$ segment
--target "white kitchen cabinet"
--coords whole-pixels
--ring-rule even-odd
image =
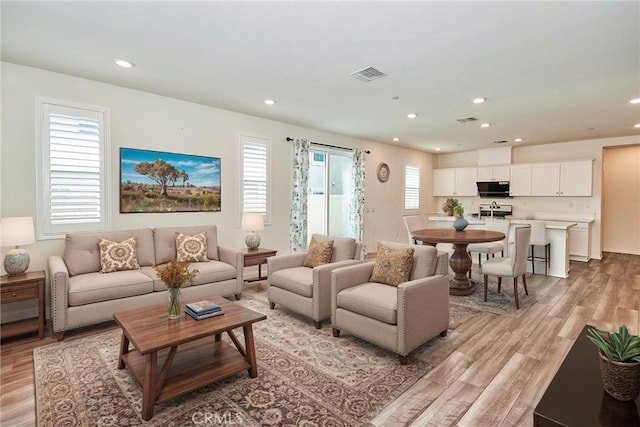
[[[540,163],[538,164],[532,164],[532,196],[559,196],[560,170],[560,163]]]
[[[509,181],[510,177],[510,166],[492,166],[490,167],[479,167],[477,171],[477,181]]]
[[[590,254],[591,244],[591,224],[587,222],[578,222],[577,225],[569,229],[569,251],[570,259],[576,261],[588,262],[591,258]]]
[[[510,196],[531,196],[532,184],[532,166],[529,164],[520,164],[510,166]]]
[[[433,192],[434,196],[477,196],[477,188],[476,184],[477,178],[477,168],[448,168],[446,169],[435,169],[433,172]]]
[[[560,175],[560,195],[565,196],[592,196],[592,179],[593,163],[591,159],[586,161],[564,162],[560,164],[561,168]]]
[[[592,196],[592,160],[586,161],[580,161],[556,163],[546,163],[532,164],[532,185],[531,196]]]

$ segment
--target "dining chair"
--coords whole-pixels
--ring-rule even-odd
[[[530,254],[527,259],[531,261],[532,269],[532,273],[535,274],[535,261],[544,261],[545,269],[545,275],[548,275],[548,267],[550,260],[550,242],[546,235],[546,221],[542,220],[533,220],[529,222],[531,226]],[[543,256],[535,256],[535,246],[543,246],[544,249]]]
[[[419,244],[412,236],[412,231],[426,228],[425,223],[419,215],[413,215],[411,216],[403,216],[403,220],[406,229],[408,241],[409,244]]]
[[[474,243],[467,245],[467,253],[478,253],[478,262],[480,269],[482,266],[482,254],[486,254],[486,258],[488,261],[490,254],[492,257],[499,252],[503,258],[504,256],[507,243],[507,239],[509,231],[510,221],[507,219],[501,220],[489,221],[485,222],[485,230],[502,232],[505,236],[505,239],[495,242]]]
[[[488,275],[497,276],[498,280],[498,293],[501,293],[502,277],[512,277],[513,279],[515,302],[516,308],[519,309],[518,277],[522,277],[523,287],[527,296],[528,294],[526,279],[526,267],[528,247],[530,242],[532,229],[530,225],[518,226],[515,230],[515,234],[514,253],[508,257],[497,257],[487,260],[482,267],[482,272],[484,276],[484,301],[487,302],[488,284]]]

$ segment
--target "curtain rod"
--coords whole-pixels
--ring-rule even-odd
[[[326,144],[310,141],[311,144],[337,149],[344,150],[352,151],[354,149],[350,148],[344,147]],[[289,141],[294,141],[294,139],[290,137],[286,137],[286,141],[291,142]],[[367,154],[371,154],[369,150],[364,150],[363,152]]]

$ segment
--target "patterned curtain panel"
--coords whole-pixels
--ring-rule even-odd
[[[293,173],[293,181],[292,198],[290,220],[290,247],[291,251],[303,251],[307,249],[307,210],[308,190],[309,168],[309,152],[310,142],[305,139],[295,139],[294,144]]]
[[[353,150],[352,173],[352,185],[354,194],[351,200],[349,212],[349,217],[350,235],[358,240],[363,241],[364,216],[365,202],[365,153],[358,147]]]

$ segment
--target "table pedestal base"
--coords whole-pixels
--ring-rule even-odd
[[[472,261],[466,249],[468,244],[466,243],[454,243],[454,251],[450,259],[450,266],[455,273],[454,277],[450,280],[450,295],[459,296],[466,296],[472,294],[473,290],[473,284],[469,279],[467,275],[472,266]]]

